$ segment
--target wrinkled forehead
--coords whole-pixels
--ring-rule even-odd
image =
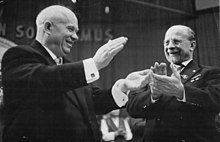
[[[188,29],[186,27],[176,26],[177,27],[172,27],[168,29],[165,35],[165,39],[163,40],[176,39],[187,39],[189,35],[188,34]]]

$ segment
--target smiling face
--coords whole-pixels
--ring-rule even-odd
[[[167,59],[170,63],[179,64],[183,62],[193,58],[193,51],[195,47],[195,40],[191,40],[191,37],[192,35],[189,28],[185,26],[177,25],[179,26],[174,26],[167,30],[164,41],[164,52]]]
[[[61,57],[65,56],[70,53],[72,47],[74,42],[79,39],[78,38],[77,34],[78,28],[78,21],[74,13],[69,9],[64,7],[58,6],[48,8],[43,14],[40,14],[44,16],[42,19],[43,23],[43,27],[45,35],[45,43],[44,45],[50,49],[56,56]]]

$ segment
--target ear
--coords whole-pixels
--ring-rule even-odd
[[[51,31],[52,24],[51,21],[47,20],[44,22],[44,31],[49,34]]]
[[[191,40],[190,51],[194,51],[194,50],[196,47],[196,41],[193,40],[192,42]]]

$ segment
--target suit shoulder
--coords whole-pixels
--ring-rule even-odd
[[[6,53],[9,52],[14,52],[17,51],[15,52],[20,51],[31,51],[34,49],[29,45],[19,45],[12,47],[7,50]]]
[[[201,65],[201,69],[203,69],[201,71],[207,76],[212,77],[210,78],[220,79],[220,68],[216,66],[209,66]]]
[[[19,56],[21,54],[27,54],[31,55],[31,53],[36,53],[36,51],[29,45],[17,45],[19,46],[15,46],[10,48],[4,53],[3,57],[4,59],[4,56]]]
[[[214,66],[200,65],[202,69],[212,71],[220,71],[220,67]]]

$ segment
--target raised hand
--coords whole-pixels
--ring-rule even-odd
[[[128,39],[125,37],[120,37],[113,40],[110,40],[110,41],[99,48],[95,54],[93,58],[94,61],[98,70],[99,70],[107,66],[111,61],[116,54],[122,50]]]
[[[150,69],[156,74],[161,75],[167,75],[166,64],[167,63],[160,63],[160,64],[157,62],[156,61],[153,67],[152,65]],[[163,94],[158,90],[156,89],[158,88],[153,89],[152,86],[152,85],[154,78],[152,78],[152,81],[149,85],[151,90],[151,94],[153,98],[153,99],[157,99]]]
[[[170,77],[165,75],[163,75],[153,74],[153,80],[151,84],[151,89],[156,92],[159,92],[165,95],[171,96],[175,96],[180,99],[184,98],[183,97],[184,87],[181,81],[181,78],[179,73],[175,67],[174,67],[172,63],[170,66],[173,73]]]
[[[150,69],[156,74],[163,75],[167,75],[166,64],[167,63],[160,63],[160,64],[157,62],[156,61],[153,67],[152,65]]]
[[[140,71],[130,73],[125,79],[124,85],[127,90],[134,91],[140,90],[148,85],[151,80],[152,76],[152,70],[148,69]]]

